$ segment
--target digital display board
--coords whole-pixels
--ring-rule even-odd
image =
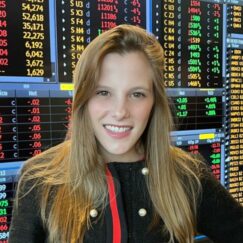
[[[0,74],[6,76],[34,76],[47,77],[51,76],[50,45],[49,13],[49,1],[44,0],[34,1],[19,1],[15,2],[4,0],[0,0],[0,11]]]
[[[123,0],[125,1],[111,0],[102,0],[78,1],[73,0],[69,1],[56,1],[57,21],[57,32],[58,44],[59,82],[71,82],[72,72],[80,55],[86,46],[98,35],[103,32],[120,24],[124,23],[136,25],[146,28],[146,1],[136,0],[131,1]]]
[[[165,54],[165,82],[166,86],[175,88],[179,87],[190,88],[219,88],[223,86],[222,73],[222,47],[223,41],[222,37],[223,29],[223,5],[218,3],[210,3],[202,1],[175,1],[153,1],[152,32],[155,33],[164,48]]]
[[[229,48],[235,46],[230,44],[227,50],[228,58],[228,77],[226,91],[227,89],[227,97],[228,101],[227,108],[227,120],[226,127],[227,125],[226,136],[227,140],[226,153],[227,163],[225,168],[226,172],[226,183],[228,187],[231,194],[238,200],[243,204],[243,149],[243,94],[243,49],[235,48]]]
[[[0,130],[1,134],[0,139],[1,149],[0,156],[0,160],[9,161],[14,161],[25,160],[56,144],[61,142],[65,136],[66,129],[71,116],[72,93],[70,92],[51,91],[43,90],[34,91],[18,90],[16,91],[7,91],[0,93]]]
[[[243,0],[131,0],[18,0],[0,0],[0,243],[7,243],[14,192],[14,185],[17,181],[17,174],[24,161],[61,142],[65,139],[71,113],[73,89],[72,81],[73,71],[80,55],[87,45],[97,36],[103,32],[120,24],[131,24],[141,26],[156,36],[164,49],[165,62],[164,79],[175,122],[175,128],[171,135],[174,144],[189,152],[202,155],[214,174],[236,199],[243,204],[243,92]]]
[[[210,129],[217,129],[218,131],[222,129],[222,121],[224,116],[223,112],[222,103],[222,96],[218,96],[221,94],[214,91],[179,91],[177,96],[171,96],[172,106],[172,111],[174,111],[174,118],[176,125],[175,129],[180,130]]]

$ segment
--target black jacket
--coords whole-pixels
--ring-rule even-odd
[[[110,195],[110,202],[105,211],[105,217],[97,222],[96,221],[97,216],[92,218],[93,227],[86,232],[84,243],[159,243],[168,242],[168,235],[163,235],[160,230],[163,223],[162,218],[157,228],[149,229],[152,216],[152,204],[149,198],[143,174],[141,172],[145,162],[141,162],[130,163],[120,163],[114,162],[108,164],[108,173],[111,173],[111,182],[114,186],[115,197]],[[207,174],[202,180],[203,192],[202,198],[198,205],[198,218],[197,229],[200,234],[206,235],[215,242],[224,243],[243,243],[243,208],[236,202],[216,179],[211,174]],[[14,209],[10,233],[9,243],[42,243],[46,242],[47,234],[40,218],[38,203],[36,199],[35,191],[33,191],[20,201],[18,214]],[[119,221],[120,229],[113,227],[114,216]],[[119,234],[121,238],[119,241],[115,239]],[[117,206],[117,211],[114,207]]]

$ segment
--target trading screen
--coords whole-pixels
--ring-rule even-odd
[[[156,36],[165,50],[165,83],[170,100],[176,125],[175,130],[170,134],[175,145],[195,154],[200,153],[211,167],[216,178],[226,187],[236,200],[243,204],[243,12],[243,0],[143,0],[41,0],[0,0],[0,243],[7,243],[14,193],[14,185],[17,181],[16,176],[25,160],[63,141],[69,124],[72,104],[72,74],[77,61],[85,47],[98,35],[111,28],[124,23],[141,26]]]

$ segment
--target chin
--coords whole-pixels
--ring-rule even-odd
[[[112,155],[115,155],[120,156],[124,155],[129,151],[127,150],[107,150],[108,153]]]

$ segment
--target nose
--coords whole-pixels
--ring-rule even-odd
[[[113,107],[112,112],[112,117],[117,120],[118,120],[118,121],[129,117],[129,105],[127,101],[123,98],[119,98],[121,99],[117,99],[112,106]]]

